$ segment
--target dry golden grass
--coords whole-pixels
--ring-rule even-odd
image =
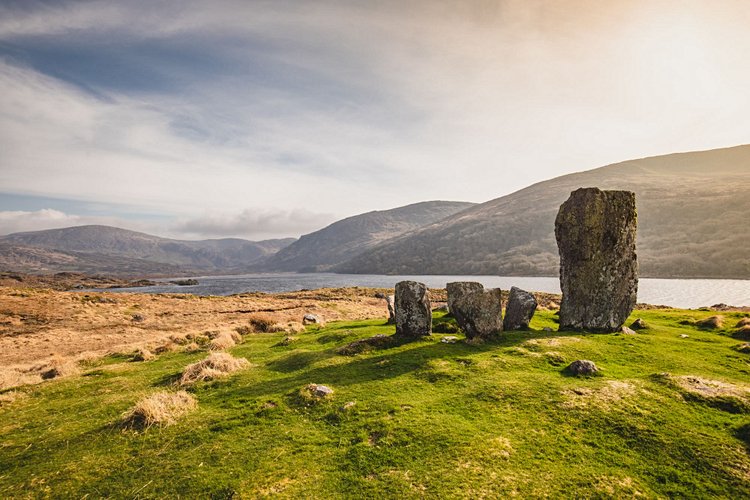
[[[381,300],[374,298],[372,289],[326,289],[278,294],[251,293],[227,297],[200,297],[184,294],[157,295],[133,293],[126,294],[78,292],[61,292],[38,288],[0,287],[0,319],[3,323],[4,334],[0,336],[0,388],[39,383],[42,379],[39,372],[29,371],[29,367],[44,364],[54,354],[75,362],[84,352],[88,362],[116,353],[129,358],[137,348],[145,347],[155,354],[183,349],[193,343],[205,349],[210,340],[202,332],[220,329],[238,329],[237,334],[255,333],[255,326],[246,326],[252,319],[261,330],[286,332],[294,334],[304,331],[298,321],[306,313],[324,314],[329,321],[347,320],[352,321],[387,317],[387,312]],[[149,320],[135,324],[130,320],[135,311]],[[188,350],[197,350],[192,344]]]
[[[188,353],[193,353],[197,352],[201,350],[201,346],[194,342],[190,342],[184,346],[184,351]]]
[[[141,347],[136,350],[132,357],[132,361],[150,361],[156,359],[156,356],[152,352],[145,348]]]
[[[719,329],[723,327],[724,317],[719,315],[716,315],[697,322],[697,326],[708,329]]]
[[[205,381],[223,377],[245,368],[249,366],[249,362],[243,358],[236,358],[227,353],[212,353],[205,359],[187,366],[184,370],[178,382],[180,386],[187,386],[200,381]]]
[[[209,342],[208,346],[209,350],[215,351],[219,351],[228,349],[236,345],[235,340],[228,334],[223,334],[215,337]]]
[[[168,426],[173,424],[182,416],[197,407],[197,401],[195,397],[185,391],[172,392],[162,391],[143,398],[135,404],[135,406],[123,414],[121,421],[123,427],[135,429],[144,429],[154,425]]]
[[[736,328],[741,328],[746,326],[750,326],[750,318],[743,318],[736,324]]]
[[[74,360],[57,355],[55,355],[42,364],[35,366],[31,370],[39,373],[42,379],[45,380],[70,376],[80,373],[80,369]]]

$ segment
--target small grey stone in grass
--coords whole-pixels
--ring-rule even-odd
[[[544,327],[543,330],[545,332],[551,332],[553,331],[552,328],[548,327]]]
[[[329,387],[325,385],[315,384],[311,384],[309,387],[312,395],[319,397],[325,397],[331,395],[335,391]]]
[[[689,338],[689,335],[685,334],[681,334],[679,337],[684,339],[685,338]]]
[[[630,328],[634,330],[647,329],[648,327],[647,323],[642,319],[638,317],[630,326]]]
[[[621,331],[623,334],[630,335],[636,335],[636,332],[626,326],[621,327]]]
[[[310,313],[303,315],[303,319],[302,321],[303,325],[307,325],[314,324],[322,325],[323,321],[322,317],[319,316],[314,314],[308,314]]]
[[[441,340],[442,343],[453,344],[457,342],[458,338],[455,336],[445,336],[447,337],[443,337]]]
[[[576,360],[569,365],[565,370],[574,375],[591,375],[595,374],[599,371],[594,362],[587,360]]]

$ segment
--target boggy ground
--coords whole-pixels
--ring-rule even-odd
[[[726,311],[718,327],[702,327],[700,322],[716,312],[655,309],[637,311],[629,320],[642,317],[649,326],[636,335],[556,332],[554,311],[540,310],[527,332],[506,332],[485,344],[444,343],[442,333],[413,343],[390,343],[355,356],[340,355],[340,348],[355,340],[395,332],[383,319],[332,322],[297,333],[245,333],[243,342],[227,351],[250,365],[220,380],[196,383],[186,389],[195,402],[169,426],[134,429],[122,427],[123,415],[145,396],[164,391],[177,392],[176,382],[187,365],[206,358],[206,350],[164,352],[151,361],[138,362],[119,354],[84,363],[81,374],[0,393],[0,497],[256,498],[274,495],[289,498],[468,498],[539,497],[622,498],[637,497],[748,498],[750,485],[750,355],[733,336],[744,313]],[[241,307],[248,308],[252,298],[208,299],[117,295],[122,302],[100,306],[113,309],[112,319],[127,314],[135,303],[148,318],[156,312],[148,302],[174,305],[181,314],[195,312],[204,324],[219,328]],[[563,368],[575,359],[591,359],[602,372],[593,378],[568,377]],[[80,307],[82,295],[49,296],[77,305],[68,310],[86,319],[99,305]],[[335,392],[318,402],[302,392],[309,383],[328,385]],[[382,303],[374,300],[371,305],[382,316]],[[434,323],[450,321],[436,312]]]

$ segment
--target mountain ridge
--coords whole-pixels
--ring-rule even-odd
[[[325,271],[384,241],[445,218],[475,205],[475,203],[434,200],[416,203],[388,210],[376,210],[341,219],[319,230],[302,236],[296,241],[260,263],[256,268],[263,271],[302,271],[318,272]]]
[[[334,268],[333,272],[369,274],[482,274],[556,276],[559,263],[554,235],[554,219],[560,204],[578,187],[598,187],[602,189],[628,189],[636,192],[639,215],[638,251],[643,276],[660,277],[750,278],[750,258],[745,250],[743,228],[750,210],[750,202],[746,195],[750,187],[750,144],[730,148],[665,155],[631,160],[562,176],[537,183],[505,196],[483,203],[431,225],[383,243]]]

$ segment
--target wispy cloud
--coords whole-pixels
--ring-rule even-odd
[[[430,199],[488,200],[548,177],[641,156],[746,143],[750,134],[750,106],[745,96],[750,80],[745,58],[750,49],[749,15],[742,3],[729,0],[706,4],[668,0],[572,1],[524,0],[455,2],[227,1],[216,2],[101,1],[10,4],[0,8],[0,183],[7,192],[138,206],[183,221],[183,226],[221,237],[243,227],[264,231],[272,227],[302,232],[316,230],[325,217],[303,215],[322,213],[338,217]],[[246,214],[265,214],[272,224]]]
[[[245,210],[239,213],[231,214],[212,213],[197,218],[180,221],[172,228],[176,233],[185,235],[189,237],[223,237],[227,236],[250,237],[257,239],[277,238],[307,232],[312,227],[319,229],[335,221],[335,217],[330,214],[320,214],[303,209],[285,210],[265,209],[257,211]]]

